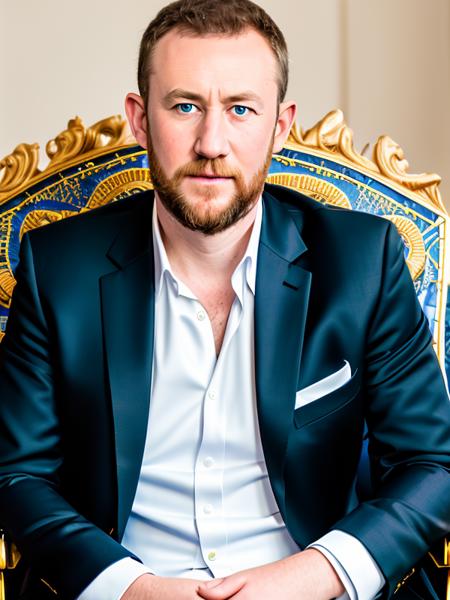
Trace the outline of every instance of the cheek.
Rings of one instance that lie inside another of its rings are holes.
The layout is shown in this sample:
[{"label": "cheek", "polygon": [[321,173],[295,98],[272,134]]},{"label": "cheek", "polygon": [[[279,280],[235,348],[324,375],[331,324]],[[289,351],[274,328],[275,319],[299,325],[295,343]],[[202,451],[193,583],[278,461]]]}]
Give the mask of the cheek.
[{"label": "cheek", "polygon": [[176,133],[171,131],[170,128],[164,126],[164,123],[160,123],[157,121],[152,123],[151,130],[151,138],[154,149],[158,152],[162,152],[167,153],[171,151],[176,145],[176,140],[177,138]]},{"label": "cheek", "polygon": [[272,146],[272,138],[267,138],[267,134],[255,138],[254,136],[250,139],[246,140],[241,138],[241,142],[238,147],[236,144],[236,155],[240,164],[240,167],[243,172],[252,175],[258,171],[265,164],[269,150],[269,145]]},{"label": "cheek", "polygon": [[176,122],[172,119],[167,111],[160,109],[154,109],[149,116],[149,126],[151,134],[151,138],[155,149],[172,149],[176,144],[177,140],[181,139],[180,132],[178,131]]},{"label": "cheek", "polygon": [[160,163],[167,172],[171,172],[189,160],[190,149],[188,143],[187,136],[183,135],[174,128],[167,126],[167,122],[160,123],[156,120],[153,120],[151,130],[151,139],[154,151],[157,156]]},{"label": "cheek", "polygon": [[237,155],[241,157],[242,161],[251,164],[255,164],[259,166],[261,162],[264,162],[269,148],[273,143],[274,124],[272,120],[265,119],[259,123],[249,123],[248,127],[243,126],[234,132],[233,146]]}]

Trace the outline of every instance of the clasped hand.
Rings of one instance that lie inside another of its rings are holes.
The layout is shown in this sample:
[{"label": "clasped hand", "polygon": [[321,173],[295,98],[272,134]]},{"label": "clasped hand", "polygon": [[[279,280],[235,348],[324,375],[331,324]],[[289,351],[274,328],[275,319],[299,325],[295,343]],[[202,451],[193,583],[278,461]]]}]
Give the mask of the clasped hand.
[{"label": "clasped hand", "polygon": [[318,551],[314,549],[307,550],[281,560],[258,567],[241,571],[226,577],[205,582],[143,575],[123,595],[122,600],[193,600],[201,598],[207,600],[330,600],[341,595],[344,591],[341,581],[327,559]]}]

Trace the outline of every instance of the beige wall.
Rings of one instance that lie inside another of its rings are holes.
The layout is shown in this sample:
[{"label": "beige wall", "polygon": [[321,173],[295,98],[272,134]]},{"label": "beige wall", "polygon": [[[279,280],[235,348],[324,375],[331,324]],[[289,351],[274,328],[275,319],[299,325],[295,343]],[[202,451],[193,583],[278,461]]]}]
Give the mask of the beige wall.
[{"label": "beige wall", "polygon": [[450,0],[346,0],[348,7],[348,35],[347,54],[348,76],[347,117],[356,134],[360,147],[366,142],[375,140],[378,134],[387,133],[403,147],[412,172],[432,171],[440,174],[444,179],[442,189],[447,208],[450,208]]},{"label": "beige wall", "polygon": [[[273,16],[286,34],[291,53],[291,81],[289,93],[299,103],[299,121],[303,127],[309,127],[335,106],[343,109],[348,123],[355,130],[357,147],[362,148],[366,142],[373,142],[380,133],[387,133],[403,146],[414,171],[431,170],[444,176],[443,191],[450,207],[450,52],[450,2],[444,0],[260,0],[261,5]],[[39,142],[42,148],[50,137],[64,129],[69,118],[79,114],[88,125],[110,114],[123,113],[123,99],[127,90],[136,90],[135,71],[139,39],[148,21],[166,0],[80,0],[74,3],[63,0],[0,0],[0,157],[6,155],[21,141]]]}]

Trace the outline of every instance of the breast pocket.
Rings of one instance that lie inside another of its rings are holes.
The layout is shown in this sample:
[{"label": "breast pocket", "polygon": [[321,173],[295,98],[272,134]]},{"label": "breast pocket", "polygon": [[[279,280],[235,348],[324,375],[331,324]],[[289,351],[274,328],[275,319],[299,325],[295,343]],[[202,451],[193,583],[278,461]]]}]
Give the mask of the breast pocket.
[{"label": "breast pocket", "polygon": [[[356,369],[352,376],[342,385],[331,391],[306,403],[297,403],[297,407],[294,412],[294,421],[296,428],[301,428],[341,408],[354,399],[360,389],[360,378],[358,369]],[[301,399],[301,391],[299,394]]]}]

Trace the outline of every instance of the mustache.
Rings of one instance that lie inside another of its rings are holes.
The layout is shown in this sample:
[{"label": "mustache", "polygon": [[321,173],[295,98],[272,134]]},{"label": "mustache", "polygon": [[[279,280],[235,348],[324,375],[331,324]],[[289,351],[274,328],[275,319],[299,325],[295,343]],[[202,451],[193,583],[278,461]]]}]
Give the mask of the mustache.
[{"label": "mustache", "polygon": [[214,159],[199,159],[190,162],[177,169],[174,175],[174,180],[180,180],[184,177],[189,176],[199,176],[206,173],[220,177],[225,177],[239,179],[243,176],[240,171],[230,167],[223,158],[216,158]]}]

